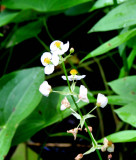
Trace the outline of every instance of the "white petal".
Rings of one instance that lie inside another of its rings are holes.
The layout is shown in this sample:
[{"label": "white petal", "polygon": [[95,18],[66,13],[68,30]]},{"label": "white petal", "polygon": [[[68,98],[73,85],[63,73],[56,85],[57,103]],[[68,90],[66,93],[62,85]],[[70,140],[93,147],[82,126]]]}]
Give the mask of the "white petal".
[{"label": "white petal", "polygon": [[62,76],[62,79],[65,80],[66,80],[66,76]]},{"label": "white petal", "polygon": [[49,65],[43,61],[45,60],[43,59],[47,58],[51,59],[52,56],[50,52],[44,52],[41,57],[41,62],[43,66]]},{"label": "white petal", "polygon": [[58,48],[55,44],[56,42],[60,42],[61,43],[60,46],[61,48],[63,46],[63,42],[59,41],[60,40],[57,40],[53,41],[50,45],[50,50],[53,51],[58,50]]},{"label": "white petal", "polygon": [[104,108],[107,104],[108,102],[108,98],[104,95],[100,93],[99,93],[97,97],[97,103],[101,104],[100,105],[100,107]]},{"label": "white petal", "polygon": [[80,80],[84,78],[85,78],[86,75],[75,75],[75,79],[74,77],[75,80]]},{"label": "white petal", "polygon": [[57,66],[59,63],[59,57],[55,55],[52,55],[52,59],[51,62],[55,65],[53,66]]},{"label": "white petal", "polygon": [[62,104],[60,110],[65,110],[66,108],[64,104]]},{"label": "white petal", "polygon": [[83,85],[80,86],[79,99],[81,100],[88,103],[89,101],[87,95],[87,88]]},{"label": "white petal", "polygon": [[45,81],[40,85],[39,90],[43,95],[48,97],[48,96],[51,91],[51,86],[47,83],[49,82]]},{"label": "white petal", "polygon": [[64,53],[68,51],[69,47],[69,40],[67,43],[62,46],[62,50]]},{"label": "white petal", "polygon": [[48,65],[44,68],[44,70],[45,74],[49,75],[49,74],[53,73],[54,69],[54,65],[50,64]]},{"label": "white petal", "polygon": [[109,152],[114,152],[114,144],[111,145],[113,146],[108,147],[107,150]]}]

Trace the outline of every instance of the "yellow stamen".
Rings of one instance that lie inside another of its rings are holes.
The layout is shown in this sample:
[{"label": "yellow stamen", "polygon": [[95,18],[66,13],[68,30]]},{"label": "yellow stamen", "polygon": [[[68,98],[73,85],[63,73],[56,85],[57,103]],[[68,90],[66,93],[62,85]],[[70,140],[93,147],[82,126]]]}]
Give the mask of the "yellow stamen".
[{"label": "yellow stamen", "polygon": [[75,69],[72,69],[70,72],[71,75],[75,75],[79,72]]},{"label": "yellow stamen", "polygon": [[58,48],[60,48],[61,42],[57,41],[53,44]]},{"label": "yellow stamen", "polygon": [[44,61],[45,63],[49,64],[50,63],[50,59],[49,58],[45,58]]}]

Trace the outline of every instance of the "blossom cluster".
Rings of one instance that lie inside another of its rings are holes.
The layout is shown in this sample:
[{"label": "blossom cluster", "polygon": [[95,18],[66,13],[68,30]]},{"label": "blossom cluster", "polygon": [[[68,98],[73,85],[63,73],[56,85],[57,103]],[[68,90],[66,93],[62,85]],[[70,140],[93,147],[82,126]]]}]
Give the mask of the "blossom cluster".
[{"label": "blossom cluster", "polygon": [[[77,104],[81,101],[87,103],[89,103],[88,94],[88,90],[84,85],[80,85],[79,90],[79,94],[75,93],[75,89],[76,83],[77,81],[82,79],[86,77],[86,75],[78,75],[78,71],[75,69],[71,69],[70,71],[70,75],[68,75],[66,74],[61,77],[62,79],[72,83],[69,88],[70,91],[67,93],[62,92],[64,91],[54,91],[47,81],[45,81],[40,85],[39,90],[44,96],[48,97],[51,92],[55,92],[66,96],[62,99],[60,106],[60,110],[63,112],[65,110],[69,109],[73,112],[71,114],[77,118],[80,122],[79,122],[78,126],[73,129],[68,130],[67,133],[72,133],[74,137],[74,139],[75,141],[79,130],[82,131],[82,129],[84,125],[86,119],[90,118],[95,117],[94,115],[90,114],[93,110],[99,107],[100,107],[104,108],[107,104],[108,102],[108,98],[104,95],[100,93],[98,93],[95,106],[90,112],[85,115],[84,116],[78,113],[72,108],[67,96],[68,95],[72,96],[77,99],[75,103]],[[41,62],[44,67],[44,73],[48,75],[53,73],[55,66],[56,66],[64,62],[69,56],[65,57],[67,58],[62,57],[66,51],[67,52],[69,49],[69,42],[65,43],[65,44],[57,39],[50,44],[50,52],[44,52],[41,57]],[[101,149],[103,152],[107,150],[107,151],[112,152],[114,151],[114,145],[109,141],[105,138],[104,139],[103,145],[98,145],[94,138],[94,143],[92,148],[88,151],[86,153],[77,155],[75,158],[75,160],[79,160],[84,157],[83,156],[83,155],[88,154],[96,150],[97,149]],[[88,132],[92,133],[92,128],[93,127],[89,126],[88,127],[84,129],[87,133]],[[70,53],[69,55],[74,52],[74,49],[72,48],[70,49]]]}]

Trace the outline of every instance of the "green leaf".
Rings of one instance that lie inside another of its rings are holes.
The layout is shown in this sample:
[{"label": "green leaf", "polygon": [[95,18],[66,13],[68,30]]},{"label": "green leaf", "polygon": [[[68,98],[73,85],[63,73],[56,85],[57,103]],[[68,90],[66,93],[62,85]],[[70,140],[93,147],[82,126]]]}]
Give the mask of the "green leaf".
[{"label": "green leaf", "polygon": [[131,96],[127,97],[129,96],[117,95],[111,95],[113,96],[108,96],[108,104],[121,105],[125,105],[134,101],[134,98],[130,97]]},{"label": "green leaf", "polygon": [[27,156],[28,160],[37,160],[38,156],[39,155],[28,147],[26,149],[26,144],[22,144],[24,143],[20,144],[19,144],[16,150],[10,160],[25,160],[26,158],[26,153],[27,151]]},{"label": "green leaf", "polygon": [[15,11],[11,11],[5,10],[4,11],[0,13],[0,27],[9,23],[17,16],[19,12]]},{"label": "green leaf", "polygon": [[[60,109],[62,99],[66,96],[52,92],[49,96],[50,97],[43,97],[41,101],[38,106],[32,114],[23,121],[22,122],[18,128],[16,133],[12,142],[12,145],[15,145],[28,139],[38,131],[57,122],[59,122],[70,115],[72,111],[69,109],[62,111]],[[52,89],[54,90],[66,92],[70,92],[69,91],[68,87],[63,86],[54,88]],[[75,111],[76,109],[76,108],[71,97],[72,96],[67,96],[68,101],[70,102],[71,106]],[[87,104],[81,101],[77,104],[80,108],[86,105]],[[79,87],[75,87],[75,92],[79,93]],[[19,135],[21,134],[22,136]],[[25,131],[24,129],[25,127]]]},{"label": "green leaf", "polygon": [[88,1],[90,2],[83,3],[76,6],[72,7],[65,11],[65,14],[68,16],[74,16],[79,15],[85,13],[87,13],[88,12],[92,5],[92,1]]},{"label": "green leaf", "polygon": [[115,37],[106,42],[91,52],[84,58],[81,60],[81,63],[85,60],[90,58],[93,57],[101,55],[115,48],[125,42],[128,41],[128,40],[136,35],[136,29],[133,29],[129,31]]},{"label": "green leaf", "polygon": [[123,96],[130,97],[131,97],[131,99],[135,100],[136,96],[136,76],[129,76],[124,78],[118,79],[108,83],[114,92]]},{"label": "green leaf", "polygon": [[41,32],[42,26],[42,21],[38,20],[40,21],[35,21],[28,24],[17,29],[13,34],[9,40],[6,46],[7,48],[18,44],[25,40],[36,36]]},{"label": "green leaf", "polygon": [[[109,6],[114,4],[113,0],[97,0],[93,6],[90,10],[90,11],[94,11],[94,10],[98,9]],[[124,2],[127,0],[117,0],[118,5],[119,4]]]},{"label": "green leaf", "polygon": [[26,69],[21,71],[13,72],[4,76],[0,79],[0,103],[1,101],[0,108],[0,122],[2,126],[2,129],[0,133],[1,140],[0,143],[0,159],[3,160],[5,155],[6,155],[11,145],[11,142],[14,135],[18,126],[22,120],[28,116],[36,107],[40,101],[42,96],[39,92],[39,87],[42,82],[43,82],[44,78],[44,74],[43,69],[42,69],[38,67],[36,68]]},{"label": "green leaf", "polygon": [[[107,136],[106,137],[108,140],[114,142],[112,143],[117,143],[132,142],[136,142],[136,130],[126,130],[124,131],[120,131]],[[103,143],[103,139],[99,140],[96,142],[100,143]]]},{"label": "green leaf", "polygon": [[118,109],[114,110],[118,115],[121,120],[127,123],[128,123],[133,126],[136,127],[136,101],[134,102],[129,104],[125,106]]},{"label": "green leaf", "polygon": [[89,29],[89,33],[92,32],[102,31],[106,31],[118,29],[123,28],[134,25],[135,23],[136,25],[136,1],[134,0],[131,0],[127,1],[113,9],[105,16],[96,23],[90,31]]},{"label": "green leaf", "polygon": [[77,1],[73,0],[68,1],[66,0],[60,0],[62,1],[58,0],[28,0],[30,1],[26,0],[6,0],[2,1],[2,4],[6,6],[6,8],[15,9],[32,9],[42,12],[48,12],[55,11],[64,10],[68,8],[72,7],[81,3],[84,3],[89,1],[91,0],[75,0]]}]

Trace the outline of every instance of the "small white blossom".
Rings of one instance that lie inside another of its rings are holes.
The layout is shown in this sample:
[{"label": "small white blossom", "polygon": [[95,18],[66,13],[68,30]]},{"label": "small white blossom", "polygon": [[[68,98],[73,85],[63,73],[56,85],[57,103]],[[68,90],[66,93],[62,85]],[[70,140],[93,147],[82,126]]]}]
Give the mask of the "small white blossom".
[{"label": "small white blossom", "polygon": [[79,97],[78,95],[79,99],[77,102],[77,103],[81,100],[84,102],[90,103],[89,102],[87,95],[87,88],[83,85],[80,86]]},{"label": "small white blossom", "polygon": [[45,66],[44,70],[45,74],[49,75],[49,74],[53,73],[55,66],[57,66],[59,63],[59,57],[57,55],[53,55],[49,52],[44,52],[42,56],[41,57],[41,62],[43,66]]},{"label": "small white blossom", "polygon": [[44,96],[48,97],[50,93],[52,90],[51,86],[49,85],[47,81],[45,81],[40,85],[39,90]]},{"label": "small white blossom", "polygon": [[108,152],[114,152],[114,145],[110,140],[109,142],[107,138],[104,138],[103,144],[104,144],[101,148],[101,149],[104,153],[107,149]]},{"label": "small white blossom", "polygon": [[[79,80],[83,79],[86,75],[75,75],[78,73],[76,69],[72,69],[70,72],[71,75],[69,76],[68,77],[69,82],[70,81]],[[66,77],[67,76],[62,76],[63,81],[64,80],[67,80]]]},{"label": "small white blossom", "polygon": [[66,44],[62,44],[64,43],[58,40],[56,40],[54,41],[50,44],[50,49],[52,54],[53,53],[55,55],[62,55],[66,52],[68,51],[69,47],[69,40]]},{"label": "small white blossom", "polygon": [[[80,80],[84,78],[85,78],[86,75],[72,75],[68,76],[68,79],[69,81]],[[62,79],[65,80],[66,80],[66,76],[62,76]]]},{"label": "small white blossom", "polygon": [[61,108],[59,109],[64,110],[67,108],[70,108],[70,104],[67,98],[65,97],[61,102]]},{"label": "small white blossom", "polygon": [[99,107],[100,107],[104,108],[107,104],[108,102],[108,98],[104,95],[100,93],[99,93],[97,97],[97,101],[96,105]]}]

